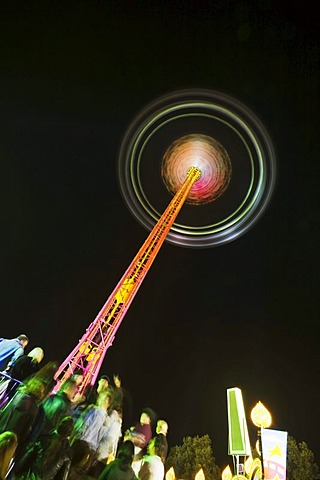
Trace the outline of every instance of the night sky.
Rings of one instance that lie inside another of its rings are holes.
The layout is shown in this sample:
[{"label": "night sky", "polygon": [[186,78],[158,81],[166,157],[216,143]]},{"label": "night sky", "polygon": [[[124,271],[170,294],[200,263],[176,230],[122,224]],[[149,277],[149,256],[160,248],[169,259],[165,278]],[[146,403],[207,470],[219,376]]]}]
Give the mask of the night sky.
[{"label": "night sky", "polygon": [[217,462],[222,468],[229,459],[227,452],[226,388],[237,386],[242,389],[252,444],[256,441],[255,428],[251,426],[250,411],[257,401],[262,401],[273,414],[272,428],[288,431],[297,441],[306,441],[320,463],[318,390],[320,361],[319,336],[319,140],[319,14],[309,0],[293,7],[292,2],[280,0],[188,2],[82,1],[51,2],[46,0],[26,2],[13,0],[0,3],[0,88],[1,228],[1,336],[8,339],[25,332],[30,338],[29,347],[43,346],[47,360],[62,360],[70,353],[121,277],[149,233],[130,214],[120,193],[117,174],[117,160],[122,138],[132,119],[149,103],[163,94],[185,88],[204,88],[222,91],[243,101],[259,116],[269,131],[277,151],[278,177],[275,193],[264,216],[250,231],[235,241],[219,247],[204,249],[183,248],[165,243],[128,312],[104,363],[102,373],[118,372],[133,399],[132,417],[125,422],[135,422],[142,407],[150,406],[170,424],[169,445],[181,444],[183,436],[210,434]]}]

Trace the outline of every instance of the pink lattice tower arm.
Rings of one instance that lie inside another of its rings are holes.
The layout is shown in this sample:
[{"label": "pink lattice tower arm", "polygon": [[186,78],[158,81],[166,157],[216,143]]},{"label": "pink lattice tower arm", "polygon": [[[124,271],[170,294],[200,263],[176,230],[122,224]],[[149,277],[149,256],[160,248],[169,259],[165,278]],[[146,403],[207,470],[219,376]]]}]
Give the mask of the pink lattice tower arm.
[{"label": "pink lattice tower arm", "polygon": [[82,373],[83,381],[80,387],[82,393],[88,386],[94,384],[107,351],[112,344],[116,333],[126,313],[154,260],[196,180],[200,177],[201,173],[197,167],[191,167],[187,174],[187,178],[177,191],[170,203],[142,246],[126,271],[95,319],[90,325],[76,347],[60,366],[55,376],[56,380],[61,383],[65,381],[76,371]]}]

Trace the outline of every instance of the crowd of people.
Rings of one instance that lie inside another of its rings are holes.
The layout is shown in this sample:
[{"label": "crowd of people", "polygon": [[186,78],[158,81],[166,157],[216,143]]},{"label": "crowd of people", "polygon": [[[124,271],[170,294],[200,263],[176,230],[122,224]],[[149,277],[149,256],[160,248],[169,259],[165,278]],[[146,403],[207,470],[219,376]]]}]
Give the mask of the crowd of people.
[{"label": "crowd of people", "polygon": [[124,428],[124,403],[127,392],[123,389],[120,375],[114,374],[111,378],[102,374],[93,390],[81,394],[82,372],[77,370],[65,381],[59,385],[55,381],[55,374],[58,368],[57,362],[49,362],[41,366],[44,356],[43,348],[37,347],[25,355],[25,349],[29,341],[27,336],[23,334],[14,339],[0,339],[0,479],[19,480],[81,480],[163,480],[165,473],[164,465],[168,451],[167,435],[169,426],[166,421],[158,418],[154,410],[148,407],[141,410],[139,421],[128,428]]}]

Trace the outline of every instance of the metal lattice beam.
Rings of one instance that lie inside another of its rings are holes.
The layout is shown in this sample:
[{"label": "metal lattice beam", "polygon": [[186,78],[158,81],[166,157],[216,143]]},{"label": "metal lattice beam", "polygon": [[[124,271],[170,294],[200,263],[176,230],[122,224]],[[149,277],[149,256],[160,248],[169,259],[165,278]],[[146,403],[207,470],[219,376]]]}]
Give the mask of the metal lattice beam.
[{"label": "metal lattice beam", "polygon": [[95,382],[107,351],[112,344],[116,333],[131,303],[142,283],[187,197],[194,183],[201,175],[200,170],[195,167],[191,167],[187,174],[187,178],[175,195],[133,260],[93,322],[89,326],[77,345],[60,366],[55,376],[56,380],[60,383],[66,381],[75,371],[83,373],[83,381],[80,387],[81,393],[90,385],[92,386]]}]

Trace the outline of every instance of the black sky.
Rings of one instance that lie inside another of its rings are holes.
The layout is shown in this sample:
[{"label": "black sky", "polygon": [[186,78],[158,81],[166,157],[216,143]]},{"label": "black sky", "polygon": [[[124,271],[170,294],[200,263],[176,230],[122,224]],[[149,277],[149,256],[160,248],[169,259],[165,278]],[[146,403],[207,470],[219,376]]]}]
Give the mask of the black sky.
[{"label": "black sky", "polygon": [[[1,221],[2,225],[1,248],[1,336],[10,338],[25,331],[31,338],[30,347],[42,345],[48,359],[64,360],[102,306],[148,234],[129,213],[118,189],[117,158],[122,138],[133,117],[148,103],[168,92],[183,88],[206,88],[223,91],[249,105],[267,127],[277,149],[278,179],[275,194],[265,215],[253,229],[236,241],[218,248],[200,250],[184,249],[165,243],[131,307],[106,358],[103,373],[119,372],[133,399],[133,422],[142,407],[149,405],[170,422],[170,445],[180,443],[183,436],[210,433],[218,463],[223,467],[227,457],[226,388],[237,386],[243,391],[247,415],[258,400],[266,404],[274,416],[273,428],[286,430],[298,441],[305,440],[320,462],[318,391],[320,362],[319,343],[319,120],[319,12],[307,1],[299,6],[280,0],[190,2],[80,1],[52,2],[46,0],[26,2],[12,0],[1,2],[0,31],[1,68],[0,92]],[[251,442],[255,443],[255,430],[250,426]]]}]

